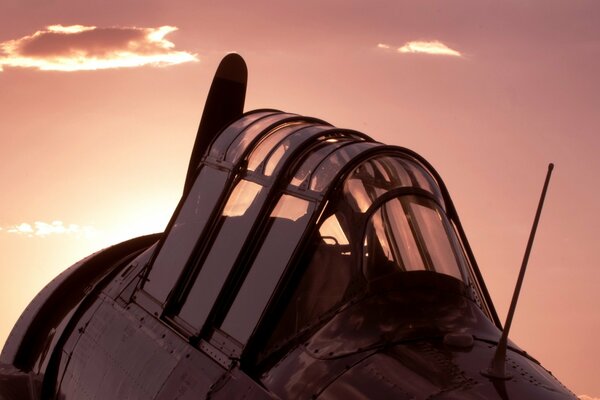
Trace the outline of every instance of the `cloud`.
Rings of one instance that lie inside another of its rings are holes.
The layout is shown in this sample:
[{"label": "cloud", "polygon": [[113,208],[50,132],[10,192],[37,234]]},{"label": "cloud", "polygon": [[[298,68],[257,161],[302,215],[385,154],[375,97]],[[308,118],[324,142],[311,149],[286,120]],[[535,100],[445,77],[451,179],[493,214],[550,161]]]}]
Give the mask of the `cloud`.
[{"label": "cloud", "polygon": [[23,223],[16,226],[12,227],[7,230],[10,233],[24,233],[28,234],[33,232],[33,229],[31,225],[27,223]]},{"label": "cloud", "polygon": [[41,221],[37,221],[32,224],[27,223],[23,223],[13,226],[5,228],[0,228],[0,231],[4,230],[8,233],[15,234],[24,235],[28,237],[45,237],[50,235],[73,234],[82,235],[86,237],[93,236],[97,230],[90,226],[80,226],[76,224],[70,224],[66,225],[61,221],[54,221],[50,223]]},{"label": "cloud", "polygon": [[[462,53],[449,47],[440,41],[435,40],[433,41],[413,41],[407,42],[402,46],[396,49],[397,52],[402,53],[418,53],[432,55],[444,56],[463,57]],[[391,45],[380,43],[376,46],[381,49],[388,50],[392,49]]]},{"label": "cloud", "polygon": [[596,397],[592,397],[587,395],[580,395],[577,397],[581,400],[600,400],[600,398]]},{"label": "cloud", "polygon": [[46,71],[74,71],[147,66],[168,66],[198,60],[196,55],[182,51],[175,51],[173,43],[165,39],[166,35],[178,29],[172,26],[163,26],[156,28],[122,27],[113,27],[101,28],[93,26],[73,25],[69,26],[51,25],[28,36],[0,43],[0,72],[5,66],[14,67],[31,68]]},{"label": "cloud", "polygon": [[450,48],[441,42],[437,41],[413,41],[407,43],[398,49],[399,52],[404,53],[422,53],[434,55],[456,56],[461,57],[462,55],[461,53],[455,50]]}]

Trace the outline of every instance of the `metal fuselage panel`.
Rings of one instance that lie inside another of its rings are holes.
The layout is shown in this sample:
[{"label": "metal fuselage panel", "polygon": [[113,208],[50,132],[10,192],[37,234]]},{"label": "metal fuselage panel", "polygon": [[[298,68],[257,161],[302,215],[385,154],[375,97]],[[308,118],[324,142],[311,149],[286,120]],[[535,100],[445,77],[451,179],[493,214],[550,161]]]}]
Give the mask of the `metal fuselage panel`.
[{"label": "metal fuselage panel", "polygon": [[58,390],[58,397],[68,399],[86,399],[119,398],[138,399],[169,398],[167,394],[160,395],[163,387],[182,396],[191,391],[197,395],[207,394],[212,383],[224,372],[222,368],[207,357],[203,357],[173,332],[147,313],[134,303],[123,308],[111,299],[105,298],[98,300],[100,304],[90,318],[79,322],[81,329],[74,331],[77,343],[74,348],[61,356],[69,360]]},{"label": "metal fuselage panel", "polygon": [[94,313],[79,321],[80,329],[75,330],[69,342],[77,342],[73,349],[63,349],[61,357],[66,364],[55,393],[57,399],[104,399],[115,398],[168,400],[166,399],[237,398],[260,399],[271,398],[258,384],[232,365],[230,369],[225,368],[199,349],[193,347],[185,340],[162,322],[134,303],[123,307],[112,299],[102,296]]},{"label": "metal fuselage panel", "polygon": [[[344,307],[313,333],[295,342],[275,363],[264,370],[261,377],[262,382],[279,397],[289,399],[317,398],[330,399],[496,399],[500,400],[533,399],[577,399],[574,395],[536,361],[512,344],[507,356],[507,371],[512,378],[507,380],[492,379],[482,374],[489,366],[501,333],[473,302],[462,294],[458,282],[452,283],[453,278],[424,274],[414,281],[394,290],[382,290],[391,283],[386,281],[372,293]],[[427,278],[434,278],[427,285]]]}]

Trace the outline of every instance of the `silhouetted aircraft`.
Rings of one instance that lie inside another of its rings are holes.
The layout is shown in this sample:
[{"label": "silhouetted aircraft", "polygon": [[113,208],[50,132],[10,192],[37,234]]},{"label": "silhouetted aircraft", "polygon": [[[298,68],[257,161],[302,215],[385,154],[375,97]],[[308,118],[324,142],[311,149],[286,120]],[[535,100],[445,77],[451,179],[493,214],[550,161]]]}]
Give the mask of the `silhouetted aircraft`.
[{"label": "silhouetted aircraft", "polygon": [[445,185],[428,162],[409,149],[378,143],[360,132],[336,128],[318,119],[267,109],[243,113],[247,74],[242,57],[228,54],[220,64],[210,90],[189,165],[183,195],[164,233],[133,239],[95,253],[64,271],[41,291],[19,318],[0,356],[0,393],[3,399],[310,399],[575,399],[574,395],[528,354],[509,340],[498,366],[490,368],[503,330]]}]

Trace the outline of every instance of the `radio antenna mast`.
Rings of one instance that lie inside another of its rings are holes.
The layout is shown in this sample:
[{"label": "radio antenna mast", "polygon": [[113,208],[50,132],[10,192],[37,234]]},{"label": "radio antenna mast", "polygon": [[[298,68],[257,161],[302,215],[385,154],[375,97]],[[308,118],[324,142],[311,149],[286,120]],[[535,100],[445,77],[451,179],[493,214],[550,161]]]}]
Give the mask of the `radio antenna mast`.
[{"label": "radio antenna mast", "polygon": [[489,368],[481,373],[492,378],[506,380],[511,378],[511,375],[506,373],[505,369],[507,342],[509,332],[512,322],[523,281],[529,257],[537,228],[546,194],[554,164],[550,163],[548,169],[544,185],[531,231],[516,285],[512,299],[504,328],[495,353]]}]

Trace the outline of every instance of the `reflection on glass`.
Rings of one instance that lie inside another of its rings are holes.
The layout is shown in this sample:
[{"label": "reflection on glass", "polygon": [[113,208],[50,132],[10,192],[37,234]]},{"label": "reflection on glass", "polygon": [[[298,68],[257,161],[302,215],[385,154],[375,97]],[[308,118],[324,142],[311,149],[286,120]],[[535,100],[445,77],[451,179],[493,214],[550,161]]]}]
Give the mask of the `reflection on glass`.
[{"label": "reflection on glass", "polygon": [[301,218],[306,216],[308,211],[309,204],[307,201],[291,196],[287,195],[283,195],[281,200],[277,204],[271,215],[272,218],[276,218],[276,221],[282,220],[297,221]]},{"label": "reflection on glass", "polygon": [[464,281],[466,264],[463,254],[454,235],[454,231],[450,229],[448,221],[435,202],[427,198],[412,196],[402,196],[385,203],[373,214],[368,224],[364,240],[363,269],[366,277],[370,280],[400,271],[430,270],[452,276]]},{"label": "reflection on glass", "polygon": [[326,187],[347,161],[347,160],[344,156],[344,151],[349,145],[339,149],[328,156],[327,159],[321,161],[315,170],[311,174],[310,189],[314,191],[321,191]]},{"label": "reflection on glass", "polygon": [[[365,257],[370,258],[378,258],[378,254],[385,256],[385,263],[381,264],[393,263],[399,270],[403,271],[424,270],[425,266],[418,249],[413,232],[410,227],[407,216],[404,212],[401,202],[396,199],[385,203],[378,211],[374,213],[370,222],[371,226],[365,238]],[[372,274],[375,270],[372,268],[365,271],[366,274]],[[374,231],[374,235],[369,234]],[[382,268],[377,268],[378,272]]]},{"label": "reflection on glass", "polygon": [[144,289],[163,304],[188,260],[222,191],[227,178],[227,172],[210,168],[204,166],[176,218],[154,262]]},{"label": "reflection on glass", "polygon": [[425,268],[424,263],[419,253],[418,247],[412,232],[406,215],[399,200],[396,199],[384,204],[380,210],[382,215],[388,223],[392,230],[392,235],[395,239],[396,247],[396,260],[401,259],[406,271],[421,270]]},{"label": "reflection on glass", "polygon": [[269,159],[265,167],[264,172],[264,176],[271,176],[275,168],[289,147],[289,142],[286,140],[274,150]]},{"label": "reflection on glass", "polygon": [[351,195],[347,197],[348,202],[353,206],[354,210],[363,213],[367,211],[371,204],[372,200],[366,190],[364,183],[361,179],[353,178],[352,176],[345,181],[345,191]]},{"label": "reflection on glass", "polygon": [[275,113],[272,111],[265,111],[261,112],[254,112],[249,114],[244,117],[237,120],[227,127],[224,132],[220,134],[210,148],[210,156],[219,159],[223,159],[228,148],[232,141],[236,138],[240,131],[244,130],[248,126],[255,121],[263,117]]},{"label": "reflection on glass", "polygon": [[262,188],[260,185],[249,181],[240,181],[230,196],[224,208],[222,215],[226,217],[231,217],[242,216],[249,208]]},{"label": "reflection on glass", "polygon": [[239,133],[235,139],[228,148],[226,156],[226,160],[235,164],[241,157],[255,138],[256,138],[270,126],[284,119],[295,116],[292,114],[278,113],[273,115],[267,116],[257,121]]},{"label": "reflection on glass", "polygon": [[330,244],[334,244],[345,245],[349,244],[348,239],[341,226],[339,221],[335,215],[332,215],[322,223],[321,227],[319,228],[319,232],[324,241]]},{"label": "reflection on glass", "polygon": [[300,186],[323,159],[329,154],[342,145],[343,141],[329,142],[325,140],[322,146],[316,150],[306,158],[296,172],[293,179],[292,178],[291,184],[295,186]]},{"label": "reflection on glass", "polygon": [[410,171],[415,181],[414,186],[422,188],[439,197],[440,197],[438,188],[433,182],[431,176],[425,172],[422,168],[416,168],[415,165],[404,161],[403,164],[407,166],[407,170]]},{"label": "reflection on glass", "polygon": [[379,146],[379,144],[371,142],[359,142],[357,143],[351,143],[339,148],[325,159],[312,171],[311,176],[310,189],[314,191],[320,192],[324,191],[342,168],[344,166],[356,155],[368,148]]},{"label": "reflection on glass", "polygon": [[422,204],[412,203],[411,207],[418,225],[425,240],[429,256],[437,271],[449,275],[453,276],[458,279],[463,279],[450,241],[449,240],[449,234],[454,232],[447,231],[442,216],[438,210]]},{"label": "reflection on glass", "polygon": [[[372,228],[375,232],[374,238],[378,239],[377,242],[373,241],[372,245],[365,239],[365,256],[369,258],[373,258],[377,257],[380,261],[393,262],[397,259],[392,252],[391,246],[386,233],[386,226],[380,213],[373,216],[370,222]],[[375,251],[379,249],[379,253]]]},{"label": "reflection on glass", "polygon": [[226,214],[224,213],[225,218],[217,236],[183,305],[179,314],[186,322],[199,331],[204,324],[212,306],[220,292],[222,287],[244,244],[265,199],[267,190],[252,182],[240,181],[227,203],[225,209],[232,210]]},{"label": "reflection on glass", "polygon": [[414,161],[400,157],[378,156],[364,162],[358,166],[349,174],[344,187],[344,193],[349,203],[359,212],[365,212],[372,203],[381,193],[403,187],[416,187],[427,191],[434,195],[440,204],[444,205],[443,199],[440,190],[430,174],[425,171],[422,166]]},{"label": "reflection on glass", "polygon": [[269,157],[264,168],[264,176],[272,176],[275,170],[282,160],[289,149],[296,149],[300,144],[324,131],[331,129],[331,126],[321,125],[310,125],[312,126],[305,127],[298,130],[278,144],[277,148],[275,148]]},{"label": "reflection on glass", "polygon": [[267,304],[305,229],[313,209],[313,204],[289,195],[283,194],[271,216],[272,224],[269,232],[234,301],[220,328],[235,338],[241,343],[246,343]]},{"label": "reflection on glass", "polygon": [[299,125],[306,125],[306,123],[298,122],[284,124],[269,132],[268,136],[255,147],[248,159],[248,165],[247,169],[250,171],[255,171],[275,145],[299,128]]}]

